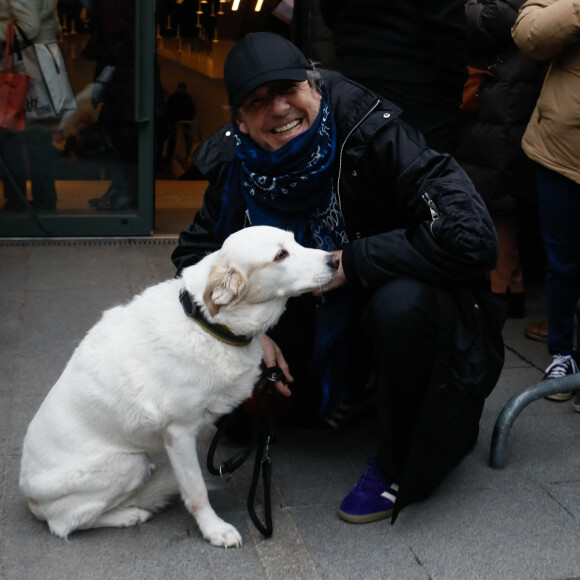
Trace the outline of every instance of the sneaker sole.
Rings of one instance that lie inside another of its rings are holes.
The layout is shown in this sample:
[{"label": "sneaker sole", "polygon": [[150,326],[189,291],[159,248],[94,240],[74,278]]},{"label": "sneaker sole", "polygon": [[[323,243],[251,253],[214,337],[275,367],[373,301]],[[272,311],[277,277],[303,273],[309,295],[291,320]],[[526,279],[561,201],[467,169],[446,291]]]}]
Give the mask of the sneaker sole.
[{"label": "sneaker sole", "polygon": [[392,515],[393,509],[388,510],[364,515],[354,515],[343,512],[339,507],[338,514],[341,519],[347,522],[357,524],[362,524],[369,523],[380,520],[388,518]]},{"label": "sneaker sole", "polygon": [[573,408],[576,412],[580,413],[580,402],[574,401],[573,404]]},{"label": "sneaker sole", "polygon": [[572,396],[572,392],[567,392],[563,393],[558,393],[546,396],[544,398],[551,401],[557,402],[561,402],[568,401]]}]

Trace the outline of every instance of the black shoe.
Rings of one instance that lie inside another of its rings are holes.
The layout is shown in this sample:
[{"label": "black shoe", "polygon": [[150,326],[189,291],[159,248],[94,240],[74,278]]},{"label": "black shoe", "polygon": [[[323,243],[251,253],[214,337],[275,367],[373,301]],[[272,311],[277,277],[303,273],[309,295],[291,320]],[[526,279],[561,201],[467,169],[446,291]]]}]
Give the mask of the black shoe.
[{"label": "black shoe", "polygon": [[19,201],[7,200],[4,204],[2,211],[5,212],[22,212],[27,210],[27,205],[24,203]]},{"label": "black shoe", "polygon": [[107,199],[102,199],[94,204],[95,209],[100,210],[104,210],[119,211],[129,209],[133,207],[131,196],[124,195],[123,196],[111,197]]},{"label": "black shoe", "polygon": [[105,193],[103,196],[89,199],[89,205],[95,207],[99,204],[106,201],[110,200],[113,196],[116,193],[114,188],[110,187],[109,188]]},{"label": "black shoe", "polygon": [[[544,376],[542,380],[556,379],[580,372],[576,362],[571,355],[554,355],[552,363],[546,368]],[[572,391],[566,391],[545,396],[545,399],[552,401],[560,402],[569,400],[572,396]]]}]

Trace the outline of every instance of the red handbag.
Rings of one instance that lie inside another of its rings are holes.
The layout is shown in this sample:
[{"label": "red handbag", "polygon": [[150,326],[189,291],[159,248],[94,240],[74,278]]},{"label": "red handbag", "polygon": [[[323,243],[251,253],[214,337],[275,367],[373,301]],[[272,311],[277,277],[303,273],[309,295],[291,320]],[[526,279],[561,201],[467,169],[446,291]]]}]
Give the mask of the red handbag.
[{"label": "red handbag", "polygon": [[14,23],[9,23],[7,27],[6,36],[6,41],[4,49],[4,62],[2,72],[0,72],[0,127],[10,130],[17,131],[23,130],[25,126],[25,115],[24,106],[28,88],[29,80],[29,76],[14,72],[15,44],[15,40]]}]

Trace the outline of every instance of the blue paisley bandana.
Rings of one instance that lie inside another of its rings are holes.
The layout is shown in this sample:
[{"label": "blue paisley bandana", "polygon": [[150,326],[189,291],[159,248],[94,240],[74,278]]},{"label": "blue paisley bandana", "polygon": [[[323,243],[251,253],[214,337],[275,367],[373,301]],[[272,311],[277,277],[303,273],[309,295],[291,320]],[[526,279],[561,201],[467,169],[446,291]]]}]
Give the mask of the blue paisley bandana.
[{"label": "blue paisley bandana", "polygon": [[239,218],[239,212],[246,210],[251,225],[269,225],[292,231],[298,242],[306,246],[329,250],[337,249],[347,244],[348,240],[333,183],[332,167],[336,146],[336,130],[329,105],[323,97],[318,117],[310,128],[274,152],[267,152],[260,148],[249,135],[236,132],[235,158],[232,162],[223,197],[222,211],[216,227],[216,233],[221,241],[237,228],[234,222]]}]

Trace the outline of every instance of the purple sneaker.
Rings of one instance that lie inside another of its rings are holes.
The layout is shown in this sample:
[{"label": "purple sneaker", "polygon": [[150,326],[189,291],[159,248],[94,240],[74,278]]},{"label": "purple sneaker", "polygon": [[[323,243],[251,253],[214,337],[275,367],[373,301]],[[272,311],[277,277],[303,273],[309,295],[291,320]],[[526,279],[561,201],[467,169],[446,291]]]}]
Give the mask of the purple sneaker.
[{"label": "purple sneaker", "polygon": [[355,486],[343,500],[339,507],[338,514],[341,519],[351,523],[367,523],[391,517],[399,486],[395,483],[387,483],[377,472],[375,460],[371,458],[368,462],[368,467]]}]

